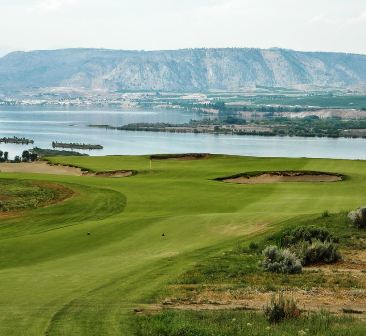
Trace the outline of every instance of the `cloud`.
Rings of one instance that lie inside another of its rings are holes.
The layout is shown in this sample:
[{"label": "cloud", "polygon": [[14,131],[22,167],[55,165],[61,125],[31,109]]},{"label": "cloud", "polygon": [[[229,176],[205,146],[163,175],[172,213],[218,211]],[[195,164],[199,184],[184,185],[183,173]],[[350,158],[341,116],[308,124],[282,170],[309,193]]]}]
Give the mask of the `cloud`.
[{"label": "cloud", "polygon": [[352,24],[359,24],[365,22],[366,22],[366,10],[362,12],[359,15],[354,17],[349,20],[349,23]]},{"label": "cloud", "polygon": [[77,0],[41,0],[40,4],[39,2],[39,6],[41,9],[48,10],[57,10],[65,6],[70,5],[76,4],[79,1]]},{"label": "cloud", "polygon": [[337,20],[330,18],[325,15],[317,15],[313,17],[312,17],[310,21],[311,24],[316,24],[320,23],[321,24],[326,24],[330,25],[332,24],[336,24],[338,23]]}]

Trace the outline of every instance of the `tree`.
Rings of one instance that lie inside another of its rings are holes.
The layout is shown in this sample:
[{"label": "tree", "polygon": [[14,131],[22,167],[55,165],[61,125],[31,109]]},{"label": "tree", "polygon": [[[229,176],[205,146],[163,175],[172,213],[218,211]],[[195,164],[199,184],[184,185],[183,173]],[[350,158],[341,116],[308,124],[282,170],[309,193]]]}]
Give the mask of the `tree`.
[{"label": "tree", "polygon": [[5,162],[7,162],[9,158],[9,154],[6,150],[6,152],[4,152],[3,157]]},{"label": "tree", "polygon": [[29,151],[25,150],[24,152],[23,150],[22,157],[22,161],[24,162],[28,162],[30,159],[30,155]]}]

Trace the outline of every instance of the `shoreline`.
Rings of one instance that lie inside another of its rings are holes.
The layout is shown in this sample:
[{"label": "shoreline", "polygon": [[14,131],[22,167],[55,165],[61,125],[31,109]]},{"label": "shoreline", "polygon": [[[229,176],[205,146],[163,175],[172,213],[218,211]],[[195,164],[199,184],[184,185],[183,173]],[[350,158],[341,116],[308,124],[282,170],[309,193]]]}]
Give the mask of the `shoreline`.
[{"label": "shoreline", "polygon": [[337,136],[302,135],[276,134],[269,131],[258,132],[256,131],[248,132],[240,131],[233,131],[232,128],[226,127],[217,131],[211,127],[206,127],[202,126],[194,127],[183,125],[162,125],[153,124],[149,127],[144,125],[136,125],[130,124],[122,126],[98,125],[91,124],[86,127],[111,130],[134,132],[164,133],[183,134],[197,134],[220,135],[250,136],[289,138],[295,138],[304,139],[302,138],[319,139],[366,139],[366,135],[364,136],[347,135]]}]

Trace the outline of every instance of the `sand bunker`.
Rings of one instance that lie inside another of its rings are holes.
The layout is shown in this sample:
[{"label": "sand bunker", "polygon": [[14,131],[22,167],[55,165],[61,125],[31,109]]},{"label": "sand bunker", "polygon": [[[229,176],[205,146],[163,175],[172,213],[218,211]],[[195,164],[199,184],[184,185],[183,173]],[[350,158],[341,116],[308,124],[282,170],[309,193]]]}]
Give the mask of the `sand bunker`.
[{"label": "sand bunker", "polygon": [[184,154],[160,154],[152,155],[151,154],[150,159],[155,160],[166,160],[170,159],[181,160],[196,160],[208,158],[211,155],[207,153],[186,153]]},{"label": "sand bunker", "polygon": [[38,162],[26,163],[0,163],[0,172],[9,173],[26,173],[49,174],[59,175],[78,176],[85,176],[108,177],[126,177],[131,176],[137,173],[133,171],[119,170],[115,171],[99,172],[96,173],[83,171],[79,168],[60,165],[52,165],[44,161],[36,161]]},{"label": "sand bunker", "polygon": [[128,170],[119,170],[115,171],[111,171],[94,173],[88,173],[85,175],[100,177],[122,177],[127,177],[132,176],[136,174],[136,172]]},{"label": "sand bunker", "polygon": [[79,168],[57,165],[51,165],[44,161],[38,161],[30,163],[0,163],[0,172],[9,173],[31,173],[48,174],[63,175],[78,176],[82,176],[83,174],[82,170]]},{"label": "sand bunker", "polygon": [[247,184],[265,184],[272,183],[295,182],[335,182],[343,180],[343,176],[338,174],[325,173],[317,172],[304,172],[299,171],[295,172],[266,172],[255,174],[248,174],[238,175],[230,177],[218,179],[219,180],[230,183]]}]

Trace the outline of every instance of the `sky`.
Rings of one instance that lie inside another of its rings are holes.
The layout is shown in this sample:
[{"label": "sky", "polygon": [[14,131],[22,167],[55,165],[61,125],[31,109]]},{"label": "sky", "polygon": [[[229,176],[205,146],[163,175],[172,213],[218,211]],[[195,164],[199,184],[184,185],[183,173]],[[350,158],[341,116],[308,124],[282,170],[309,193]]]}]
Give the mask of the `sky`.
[{"label": "sky", "polygon": [[308,51],[336,51],[366,54],[366,0],[0,0],[0,55],[17,50],[33,50],[84,47],[143,50],[174,49],[204,47],[251,47],[266,48],[277,47]]}]

